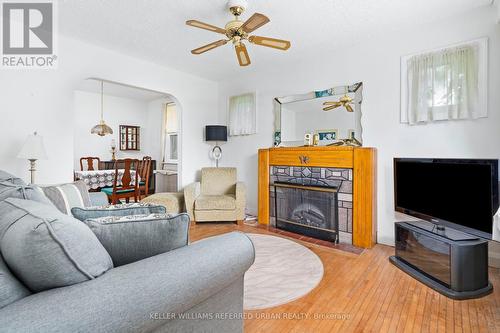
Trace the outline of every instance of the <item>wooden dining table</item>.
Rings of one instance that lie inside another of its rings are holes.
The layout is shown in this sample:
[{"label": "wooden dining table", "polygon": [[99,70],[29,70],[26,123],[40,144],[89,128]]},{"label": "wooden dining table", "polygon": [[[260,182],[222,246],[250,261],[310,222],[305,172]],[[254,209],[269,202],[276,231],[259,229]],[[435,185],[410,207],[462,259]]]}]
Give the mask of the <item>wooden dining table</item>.
[{"label": "wooden dining table", "polygon": [[[105,187],[112,187],[114,182],[115,174],[115,169],[110,169],[108,170],[103,170],[81,171],[74,171],[74,176],[75,180],[80,180],[84,181],[88,189],[95,191],[99,190]],[[118,169],[118,174],[117,185],[120,186],[121,184],[121,178],[123,177],[124,169]],[[130,170],[132,180],[131,185],[135,185],[135,170]]]}]

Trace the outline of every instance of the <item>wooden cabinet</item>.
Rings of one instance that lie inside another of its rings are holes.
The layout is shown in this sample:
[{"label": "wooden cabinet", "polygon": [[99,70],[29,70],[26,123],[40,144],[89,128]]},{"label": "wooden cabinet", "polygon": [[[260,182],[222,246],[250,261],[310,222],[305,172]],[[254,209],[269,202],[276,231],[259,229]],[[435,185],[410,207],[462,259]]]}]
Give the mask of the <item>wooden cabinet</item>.
[{"label": "wooden cabinet", "polygon": [[259,223],[264,224],[269,224],[269,206],[270,166],[291,166],[337,168],[353,169],[353,245],[365,248],[372,248],[376,243],[377,218],[376,207],[376,149],[363,147],[287,147],[285,148],[272,148],[259,150],[259,160],[258,207]]},{"label": "wooden cabinet", "polygon": [[120,125],[119,129],[120,133],[119,132],[120,140],[120,144],[119,146],[121,151],[140,151],[140,127],[138,126]]}]

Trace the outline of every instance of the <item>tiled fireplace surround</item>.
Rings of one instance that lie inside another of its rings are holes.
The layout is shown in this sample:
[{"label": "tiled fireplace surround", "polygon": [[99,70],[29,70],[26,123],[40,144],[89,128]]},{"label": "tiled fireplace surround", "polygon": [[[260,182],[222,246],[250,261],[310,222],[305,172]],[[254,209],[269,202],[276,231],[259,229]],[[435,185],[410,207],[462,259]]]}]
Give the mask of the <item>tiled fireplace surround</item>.
[{"label": "tiled fireplace surround", "polygon": [[[339,237],[341,243],[352,244],[353,198],[353,169],[335,168],[311,167],[283,166],[270,166],[270,182],[271,186],[275,182],[284,182],[305,185],[311,185],[335,187],[338,188],[338,197]],[[274,193],[270,188],[270,207],[273,207]],[[270,222],[272,226],[276,226],[274,216],[270,216]]]}]

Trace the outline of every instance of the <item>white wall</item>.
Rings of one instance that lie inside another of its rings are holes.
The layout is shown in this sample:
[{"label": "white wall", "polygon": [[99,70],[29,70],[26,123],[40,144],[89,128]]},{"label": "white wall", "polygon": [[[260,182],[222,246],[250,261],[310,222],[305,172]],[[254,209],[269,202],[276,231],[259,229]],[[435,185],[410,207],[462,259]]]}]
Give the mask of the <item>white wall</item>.
[{"label": "white wall", "polygon": [[[104,117],[106,124],[113,129],[114,134],[101,137],[90,133],[90,129],[99,122],[100,116],[100,94],[81,91],[75,91],[74,95],[75,99],[74,138],[74,166],[77,171],[80,167],[79,162],[80,157],[91,156],[99,157],[102,161],[111,159],[111,151],[110,153],[111,140],[114,139],[117,145],[116,158],[137,158],[142,159],[143,156],[152,156],[159,142],[153,142],[150,138],[158,121],[149,123],[149,115],[148,102],[141,100],[105,95],[104,98]],[[119,151],[119,125],[125,125],[140,126],[140,151]],[[158,112],[162,109],[158,106]]]},{"label": "white wall", "polygon": [[[258,109],[258,134],[246,137],[232,137],[224,147],[224,155],[221,165],[238,167],[239,178],[247,183],[249,191],[248,199],[249,209],[255,214],[257,207],[257,149],[273,146],[273,98],[312,91],[362,81],[364,85],[363,116],[362,120],[364,145],[378,148],[378,239],[380,243],[393,244],[393,187],[392,158],[397,157],[447,157],[500,158],[500,52],[500,26],[496,24],[496,11],[490,7],[485,7],[451,19],[430,25],[417,27],[409,31],[400,31],[369,40],[360,40],[358,44],[339,52],[324,52],[320,46],[311,52],[312,56],[304,57],[300,63],[286,66],[276,65],[274,71],[254,73],[221,83],[219,87],[219,122],[225,123],[227,115],[226,101],[228,97],[248,91],[257,91]],[[489,35],[489,118],[472,121],[450,121],[420,126],[411,126],[399,123],[400,107],[400,56]],[[329,32],[321,32],[327,37]]]},{"label": "white wall", "polygon": [[27,135],[35,130],[44,137],[49,159],[38,163],[37,179],[39,183],[55,183],[73,180],[74,136],[74,92],[85,77],[96,77],[171,94],[175,97],[182,117],[181,121],[184,138],[181,145],[181,155],[183,160],[182,185],[194,181],[198,168],[211,164],[207,154],[198,153],[207,149],[203,136],[204,125],[215,122],[217,118],[218,87],[217,83],[108,50],[62,36],[59,40],[59,68],[55,70],[3,70],[0,74],[0,168],[25,178],[29,178],[27,161],[19,160],[15,158]]}]

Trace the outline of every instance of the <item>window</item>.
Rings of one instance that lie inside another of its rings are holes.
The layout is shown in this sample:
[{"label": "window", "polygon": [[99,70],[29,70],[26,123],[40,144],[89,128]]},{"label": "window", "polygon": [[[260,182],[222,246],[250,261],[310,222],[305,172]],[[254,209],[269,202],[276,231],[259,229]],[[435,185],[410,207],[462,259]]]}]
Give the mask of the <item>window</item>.
[{"label": "window", "polygon": [[238,96],[233,96],[229,98],[229,132],[230,136],[247,135],[256,134],[256,99],[254,93],[250,93]]},{"label": "window", "polygon": [[177,113],[175,104],[171,103],[165,103],[163,111],[162,136],[162,159],[163,165],[166,163],[178,163],[178,142],[179,138],[178,133],[178,124]]},{"label": "window", "polygon": [[177,163],[178,159],[178,134],[176,133],[167,133],[167,145],[166,154],[166,162],[169,163]]},{"label": "window", "polygon": [[487,38],[482,39],[426,53],[409,56],[402,58],[401,78],[401,121],[406,123],[413,124],[423,123],[441,120],[466,119],[475,119],[487,116]]}]

